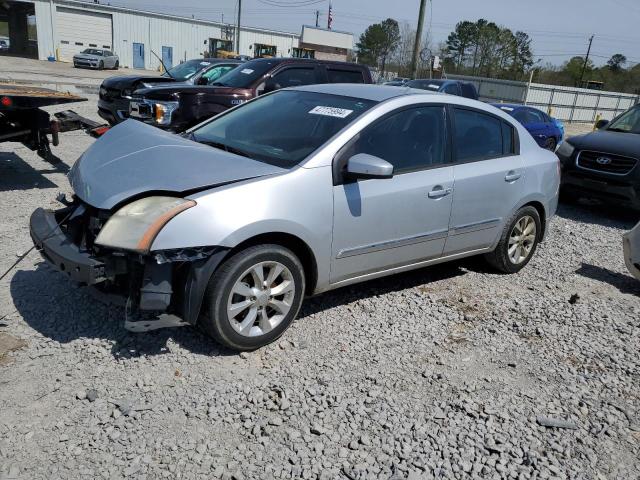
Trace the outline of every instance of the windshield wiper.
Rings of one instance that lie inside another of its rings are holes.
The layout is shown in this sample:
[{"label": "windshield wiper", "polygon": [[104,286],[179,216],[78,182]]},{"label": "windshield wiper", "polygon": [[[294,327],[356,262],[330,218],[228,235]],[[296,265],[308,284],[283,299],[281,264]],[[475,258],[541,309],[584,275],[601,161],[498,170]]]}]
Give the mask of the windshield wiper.
[{"label": "windshield wiper", "polygon": [[220,149],[234,154],[253,159],[253,157],[248,153],[242,150],[225,144],[220,142],[201,140],[196,139],[193,134],[191,139],[199,143],[210,146],[214,148]]}]

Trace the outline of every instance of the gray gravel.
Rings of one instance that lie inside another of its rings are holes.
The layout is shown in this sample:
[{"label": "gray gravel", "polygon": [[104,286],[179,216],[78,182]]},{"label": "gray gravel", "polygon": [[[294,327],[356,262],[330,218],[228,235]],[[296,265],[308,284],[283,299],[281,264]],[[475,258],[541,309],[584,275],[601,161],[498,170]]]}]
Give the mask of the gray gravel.
[{"label": "gray gravel", "polygon": [[[341,289],[306,301],[299,319],[278,343],[249,354],[238,355],[221,348],[194,329],[186,327],[133,335],[123,330],[123,311],[96,303],[86,291],[50,269],[32,252],[0,285],[0,332],[25,340],[26,346],[7,355],[13,362],[0,368],[0,478],[48,479],[65,478],[383,479],[635,479],[640,478],[640,285],[624,269],[620,235],[638,219],[615,210],[587,203],[561,207],[547,239],[528,268],[513,276],[493,274],[476,258]],[[34,207],[52,204],[57,191],[69,191],[63,168],[56,170],[19,144],[0,144],[0,272],[31,246],[26,224]],[[57,153],[68,168],[92,140],[80,133],[63,134]]]}]

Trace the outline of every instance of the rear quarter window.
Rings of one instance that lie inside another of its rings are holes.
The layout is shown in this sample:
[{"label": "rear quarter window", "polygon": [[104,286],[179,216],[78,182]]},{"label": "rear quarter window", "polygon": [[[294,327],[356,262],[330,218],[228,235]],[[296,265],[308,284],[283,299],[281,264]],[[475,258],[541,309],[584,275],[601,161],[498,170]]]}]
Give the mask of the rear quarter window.
[{"label": "rear quarter window", "polygon": [[364,75],[363,75],[362,71],[357,70],[339,69],[331,68],[327,68],[327,72],[329,83],[365,83]]}]

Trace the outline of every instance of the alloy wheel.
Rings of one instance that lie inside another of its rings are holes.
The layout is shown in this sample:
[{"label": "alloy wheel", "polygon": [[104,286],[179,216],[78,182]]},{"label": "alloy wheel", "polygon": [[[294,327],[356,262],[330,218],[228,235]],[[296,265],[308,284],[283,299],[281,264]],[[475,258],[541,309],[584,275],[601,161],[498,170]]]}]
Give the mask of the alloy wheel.
[{"label": "alloy wheel", "polygon": [[278,326],[285,318],[291,309],[295,298],[296,286],[292,273],[285,265],[275,261],[259,262],[242,273],[234,283],[227,302],[227,317],[233,329],[242,336],[254,337],[266,334]]},{"label": "alloy wheel", "polygon": [[515,224],[510,234],[508,244],[508,255],[509,259],[514,265],[518,265],[524,262],[528,258],[532,251],[536,241],[537,231],[535,220],[531,216],[527,215],[520,218]]}]

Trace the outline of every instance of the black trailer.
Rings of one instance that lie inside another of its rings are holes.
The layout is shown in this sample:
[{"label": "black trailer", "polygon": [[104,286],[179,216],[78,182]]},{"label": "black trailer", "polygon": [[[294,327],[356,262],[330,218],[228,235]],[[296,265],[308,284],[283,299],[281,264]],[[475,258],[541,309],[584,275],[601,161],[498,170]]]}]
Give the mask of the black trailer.
[{"label": "black trailer", "polygon": [[47,161],[54,163],[58,161],[51,151],[50,144],[56,146],[60,143],[58,133],[75,130],[83,130],[93,136],[98,137],[108,130],[108,126],[101,124],[80,116],[71,110],[55,113],[53,117],[41,107],[85,101],[88,99],[68,93],[32,86],[0,83],[0,143],[9,141],[22,143]]}]

